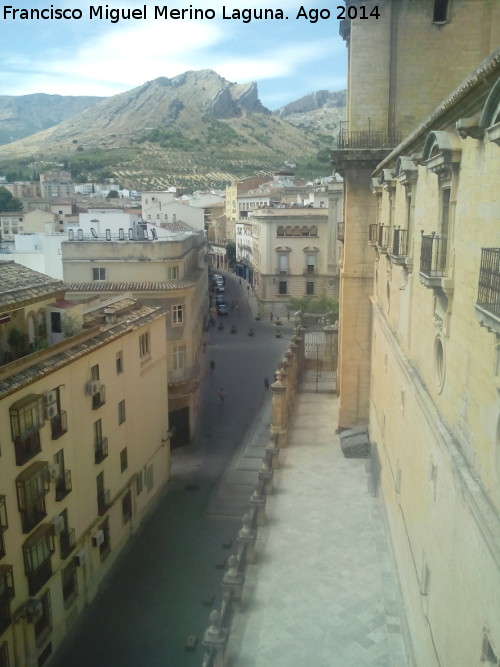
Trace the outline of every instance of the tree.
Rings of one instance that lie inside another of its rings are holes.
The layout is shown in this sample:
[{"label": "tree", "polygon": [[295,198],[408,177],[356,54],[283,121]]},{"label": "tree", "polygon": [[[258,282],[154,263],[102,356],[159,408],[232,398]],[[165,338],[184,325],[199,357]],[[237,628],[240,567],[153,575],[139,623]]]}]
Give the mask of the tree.
[{"label": "tree", "polygon": [[310,296],[312,297],[295,298],[291,298],[288,305],[290,311],[295,312],[300,310],[304,313],[312,313],[320,315],[324,315],[331,312],[333,321],[337,321],[339,314],[339,302],[335,299],[329,299],[324,296]]},{"label": "tree", "polygon": [[231,241],[226,244],[226,253],[228,264],[229,266],[233,266],[236,262],[236,246],[235,242]]},{"label": "tree", "polygon": [[116,190],[110,190],[108,193],[107,198],[119,198],[120,196],[118,191]]},{"label": "tree", "polygon": [[23,209],[23,203],[18,199],[13,197],[12,193],[4,187],[2,185],[0,188],[0,211],[19,211]]}]

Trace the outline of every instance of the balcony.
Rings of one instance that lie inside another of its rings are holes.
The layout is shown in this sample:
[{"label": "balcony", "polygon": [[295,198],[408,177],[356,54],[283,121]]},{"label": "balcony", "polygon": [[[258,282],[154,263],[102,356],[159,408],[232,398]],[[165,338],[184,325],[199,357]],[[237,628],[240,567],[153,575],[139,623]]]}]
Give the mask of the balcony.
[{"label": "balcony", "polygon": [[23,545],[23,550],[25,570],[28,581],[29,595],[36,595],[45,583],[49,580],[52,575],[51,555],[54,553],[54,527],[50,524],[42,524],[28,538]]},{"label": "balcony", "polygon": [[99,516],[104,515],[109,508],[111,504],[111,498],[110,491],[109,489],[102,492],[98,493],[97,497],[98,511]]},{"label": "balcony", "polygon": [[308,265],[303,271],[303,275],[308,276],[313,276],[318,274],[316,267],[313,265]]},{"label": "balcony", "polygon": [[408,231],[405,229],[396,228],[394,230],[392,242],[391,257],[395,264],[405,264],[408,253]]},{"label": "balcony", "polygon": [[38,428],[35,430],[29,430],[22,433],[14,439],[16,463],[17,466],[21,466],[39,453],[41,452],[40,432],[39,432]]},{"label": "balcony", "polygon": [[438,235],[434,232],[429,235],[425,235],[422,230],[422,238],[420,258],[420,280],[426,286],[431,288],[438,287],[444,287],[444,281],[447,271],[447,237]]},{"label": "balcony", "polygon": [[67,411],[59,411],[61,412],[51,419],[51,428],[52,440],[55,440],[59,438],[67,432]]},{"label": "balcony", "polygon": [[64,473],[58,476],[55,481],[55,485],[56,501],[60,501],[64,499],[72,490],[72,486],[71,471],[65,469]]},{"label": "balcony", "polygon": [[11,623],[10,601],[14,598],[15,594],[12,571],[13,569],[11,565],[0,565],[0,635],[4,632]]},{"label": "balcony", "polygon": [[94,446],[95,454],[95,463],[97,464],[103,461],[108,455],[108,438],[103,438],[99,441],[95,442]]},{"label": "balcony", "polygon": [[388,149],[393,148],[401,142],[402,138],[401,134],[397,132],[373,131],[369,130],[363,131],[355,131],[351,132],[343,129],[339,132],[338,139],[338,149]]},{"label": "balcony", "polygon": [[390,230],[389,226],[383,225],[378,225],[377,249],[383,253],[387,253],[389,245],[389,230]]},{"label": "balcony", "polygon": [[105,404],[105,385],[100,385],[99,391],[92,394],[92,409],[95,410],[99,408]]},{"label": "balcony", "polygon": [[368,242],[370,246],[376,246],[378,241],[378,229],[379,225],[377,224],[370,224],[368,229],[369,233],[368,238]]},{"label": "balcony", "polygon": [[65,530],[61,532],[59,536],[60,542],[60,549],[61,559],[66,559],[71,553],[76,546],[76,542],[75,529],[71,528]]},{"label": "balcony", "polygon": [[337,223],[337,240],[341,241],[342,242],[344,241],[345,223],[341,221]]},{"label": "balcony", "polygon": [[177,384],[186,383],[191,381],[195,379],[199,376],[200,369],[199,364],[190,367],[186,367],[175,369],[170,370],[168,374],[168,384]]},{"label": "balcony", "polygon": [[500,334],[500,248],[482,248],[481,253],[481,260],[478,285],[478,292],[477,301],[475,305],[476,316],[481,326],[486,326],[490,331]]}]

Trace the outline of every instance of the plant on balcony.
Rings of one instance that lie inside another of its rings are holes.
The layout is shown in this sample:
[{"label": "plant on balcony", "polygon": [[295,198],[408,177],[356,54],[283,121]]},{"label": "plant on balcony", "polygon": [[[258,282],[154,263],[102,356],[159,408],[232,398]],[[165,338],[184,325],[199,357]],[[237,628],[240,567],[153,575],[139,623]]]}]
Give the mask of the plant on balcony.
[{"label": "plant on balcony", "polygon": [[27,334],[14,327],[9,331],[7,340],[12,352],[16,358],[24,356],[27,352],[28,336]]}]

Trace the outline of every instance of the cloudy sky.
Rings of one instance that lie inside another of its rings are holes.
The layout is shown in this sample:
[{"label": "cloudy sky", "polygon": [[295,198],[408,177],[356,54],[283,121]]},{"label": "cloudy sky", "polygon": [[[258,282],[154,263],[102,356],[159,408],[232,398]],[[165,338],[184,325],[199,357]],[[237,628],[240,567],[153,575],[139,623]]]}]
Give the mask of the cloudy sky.
[{"label": "cloudy sky", "polygon": [[[201,9],[216,16],[196,20],[155,17],[155,7],[165,7],[143,0],[93,5],[86,0],[41,1],[5,0],[13,3],[0,5],[0,63],[0,95],[21,95],[40,92],[52,94],[109,96],[129,89],[161,76],[171,77],[188,70],[212,69],[230,81],[241,83],[257,81],[261,102],[272,110],[311,92],[324,89],[335,91],[346,87],[346,47],[339,34],[336,8],[342,1],[302,5],[295,0],[227,0],[197,0],[168,4],[166,9]],[[282,9],[285,19],[241,21],[236,18],[227,18],[236,10]],[[56,10],[66,10],[82,18],[24,19],[18,10]],[[139,18],[112,23],[110,19],[94,17],[99,8],[118,10],[136,10]],[[325,19],[313,23],[305,18],[296,18],[302,6],[305,13],[324,8]]]}]

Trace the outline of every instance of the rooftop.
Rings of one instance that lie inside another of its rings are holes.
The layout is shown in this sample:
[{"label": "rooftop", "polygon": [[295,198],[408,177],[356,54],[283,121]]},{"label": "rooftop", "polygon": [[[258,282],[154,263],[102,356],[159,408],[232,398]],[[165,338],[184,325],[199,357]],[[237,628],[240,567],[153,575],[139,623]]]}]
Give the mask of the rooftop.
[{"label": "rooftop", "polygon": [[12,305],[44,298],[55,294],[60,291],[65,289],[64,283],[51,277],[11,261],[0,260],[0,309],[6,309]]}]

